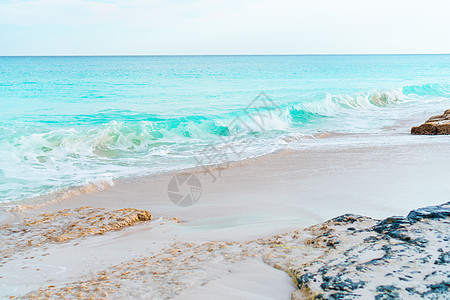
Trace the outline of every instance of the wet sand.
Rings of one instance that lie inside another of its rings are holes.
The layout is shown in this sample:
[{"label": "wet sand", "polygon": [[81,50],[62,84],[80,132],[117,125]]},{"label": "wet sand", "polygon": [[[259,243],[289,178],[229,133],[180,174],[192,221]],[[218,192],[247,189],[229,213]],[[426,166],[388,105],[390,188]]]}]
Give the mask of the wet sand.
[{"label": "wet sand", "polygon": [[[382,144],[378,146],[345,148],[330,150],[317,149],[301,151],[286,151],[230,164],[225,170],[213,170],[216,180],[200,169],[187,170],[181,173],[197,175],[202,185],[202,193],[198,202],[189,207],[178,207],[170,201],[167,191],[169,182],[177,172],[120,181],[102,191],[81,189],[80,194],[36,209],[23,211],[25,216],[43,212],[50,212],[62,209],[89,206],[112,209],[132,208],[149,210],[154,217],[180,218],[186,228],[208,237],[210,231],[214,237],[246,239],[319,223],[342,214],[351,213],[378,218],[383,218],[393,215],[402,215],[417,207],[446,203],[450,189],[447,183],[450,176],[450,140],[433,143],[433,138],[421,137],[425,143],[413,145],[409,144],[393,146]],[[239,229],[239,235],[234,234],[234,229]]]},{"label": "wet sand", "polygon": [[[287,151],[231,164],[219,173],[215,169],[216,181],[199,169],[184,172],[196,174],[202,184],[202,193],[198,202],[189,207],[178,207],[168,199],[167,186],[174,173],[117,181],[114,186],[102,190],[84,189],[63,200],[24,210],[17,209],[6,220],[13,225],[25,218],[34,218],[43,213],[54,213],[63,209],[75,209],[80,207],[105,208],[109,211],[130,208],[150,211],[153,221],[144,221],[118,231],[109,231],[102,234],[78,237],[64,243],[51,243],[18,251],[2,261],[0,268],[0,296],[22,296],[41,287],[60,286],[86,278],[103,270],[125,264],[142,256],[158,256],[172,248],[174,243],[210,243],[243,242],[300,229],[346,213],[351,213],[381,219],[393,215],[405,215],[411,210],[419,207],[442,204],[448,201],[450,172],[450,143],[443,139],[437,144],[429,137],[418,137],[423,143],[411,144],[364,146],[344,148]],[[142,298],[178,296],[183,299],[207,298],[211,295],[226,298],[231,296],[246,299],[265,296],[289,299],[295,288],[287,274],[268,266],[261,258],[243,259],[237,257],[223,262],[221,257],[214,256],[210,268],[201,265],[202,272],[185,273],[186,282],[164,294],[143,286],[135,286],[136,296]],[[166,264],[166,271],[181,275],[177,265]],[[195,269],[196,258],[190,268]]]}]

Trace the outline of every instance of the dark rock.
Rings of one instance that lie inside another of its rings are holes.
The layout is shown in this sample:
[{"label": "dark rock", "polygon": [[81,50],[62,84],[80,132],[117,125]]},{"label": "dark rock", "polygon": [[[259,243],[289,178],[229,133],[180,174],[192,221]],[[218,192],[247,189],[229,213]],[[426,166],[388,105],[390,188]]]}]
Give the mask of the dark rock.
[{"label": "dark rock", "polygon": [[333,246],[337,245],[341,243],[341,240],[339,238],[335,237],[331,237],[326,240],[326,245],[329,247],[335,247]]},{"label": "dark rock", "polygon": [[363,288],[365,286],[366,282],[362,281],[352,281],[351,279],[347,279],[343,280],[338,274],[338,276],[328,277],[327,276],[323,277],[323,281],[325,281],[321,284],[321,288],[324,290],[328,290],[347,291],[347,292],[352,291],[359,288]]},{"label": "dark rock", "polygon": [[[450,299],[450,271],[448,267],[450,262],[449,230],[450,222],[450,203],[437,206],[432,206],[414,210],[409,213],[407,217],[392,217],[379,221],[370,218],[351,215],[344,215],[327,222],[325,226],[315,228],[309,232],[321,241],[321,247],[313,246],[315,251],[322,249],[323,255],[311,262],[303,263],[297,269],[295,278],[306,299],[317,299],[317,295],[324,299],[408,299],[412,297],[430,299]],[[341,243],[326,247],[326,243],[335,239]],[[309,246],[309,237],[304,243]]]},{"label": "dark rock", "polygon": [[415,238],[411,236],[409,231],[407,230],[410,225],[415,223],[424,219],[442,219],[450,217],[450,202],[441,205],[425,207],[411,211],[406,218],[397,216],[390,217],[383,220],[374,226],[373,229],[377,233],[386,235],[393,238],[401,240],[408,243],[412,243],[423,247],[428,241],[424,238]]},{"label": "dark rock", "polygon": [[450,217],[450,202],[441,205],[435,206],[431,206],[418,209],[412,211],[408,214],[407,219],[412,222],[421,221],[419,220],[426,219],[441,219],[445,218]]},{"label": "dark rock", "polygon": [[[437,260],[436,259],[435,264],[440,265],[441,265],[445,264],[450,263],[450,252],[444,252],[446,253],[441,253]],[[440,248],[439,250],[441,250]]]},{"label": "dark rock", "polygon": [[380,241],[380,237],[376,236],[371,236],[369,237],[364,239],[364,242],[367,243],[376,243]]},{"label": "dark rock", "polygon": [[383,285],[377,287],[376,290],[378,293],[375,297],[376,300],[381,300],[396,299],[400,299],[399,293],[397,292],[399,289],[399,288],[393,285]]},{"label": "dark rock", "polygon": [[362,220],[364,217],[356,215],[350,214],[346,214],[330,219],[335,223],[354,223],[354,222]]},{"label": "dark rock", "polygon": [[297,276],[297,282],[300,289],[304,284],[305,284],[309,283],[312,279],[313,280],[316,275],[311,273],[307,273],[300,276]]},{"label": "dark rock", "polygon": [[417,127],[413,127],[411,130],[411,134],[420,135],[446,135],[450,134],[450,110],[446,110],[443,115],[434,116],[430,118],[423,124]]},{"label": "dark rock", "polygon": [[358,297],[358,295],[346,293],[333,293],[328,296],[328,299],[333,300],[350,299],[354,299]]},{"label": "dark rock", "polygon": [[399,293],[397,292],[393,292],[395,293],[386,293],[378,294],[375,296],[375,300],[389,300],[400,299]]},{"label": "dark rock", "polygon": [[428,296],[432,294],[440,294],[445,295],[446,293],[448,297],[448,295],[450,286],[450,282],[442,282],[438,284],[429,285],[427,286],[428,290],[428,291],[422,294],[422,296]]},{"label": "dark rock", "polygon": [[[408,231],[406,230],[407,226],[411,224],[407,218],[401,217],[390,217],[374,225],[373,229],[375,232],[389,236],[393,238],[401,240],[408,243],[416,241],[408,235]],[[426,241],[421,241],[422,243]]]},{"label": "dark rock", "polygon": [[392,285],[381,285],[383,286],[378,286],[376,289],[377,292],[381,292],[388,293],[393,292],[398,290],[398,288],[396,286]]},{"label": "dark rock", "polygon": [[394,217],[390,217],[383,220],[373,227],[373,230],[379,233],[385,233],[390,232],[396,230],[405,228],[405,225],[409,225],[411,223],[404,217],[392,216]]}]

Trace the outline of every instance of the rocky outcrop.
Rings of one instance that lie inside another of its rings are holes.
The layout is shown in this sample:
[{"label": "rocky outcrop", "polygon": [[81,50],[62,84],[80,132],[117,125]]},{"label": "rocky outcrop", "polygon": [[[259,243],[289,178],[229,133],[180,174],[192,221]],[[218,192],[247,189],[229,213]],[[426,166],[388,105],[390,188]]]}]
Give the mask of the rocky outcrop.
[{"label": "rocky outcrop", "polygon": [[116,265],[80,280],[60,285],[52,285],[32,292],[22,297],[28,299],[51,299],[60,297],[67,299],[91,298],[95,299],[108,298],[112,299],[131,298],[166,299],[172,299],[179,295],[202,287],[210,283],[219,282],[232,268],[233,264],[248,260],[260,259],[266,263],[289,274],[299,289],[291,295],[293,299],[450,299],[450,203],[413,210],[405,217],[391,217],[381,220],[349,214],[344,215],[314,226],[266,238],[242,242],[175,242],[155,253],[151,251],[146,255]]},{"label": "rocky outcrop", "polygon": [[328,222],[329,231],[328,238],[338,237],[343,242],[328,249],[320,258],[302,265],[293,271],[299,289],[297,299],[309,298],[314,299],[405,299],[414,298],[437,299],[450,299],[450,271],[449,267],[450,259],[450,202],[442,205],[427,207],[411,211],[407,217],[392,217],[376,222],[374,226],[367,227],[367,223],[363,223],[361,217],[354,217],[355,222],[347,216],[347,221],[336,218]]},{"label": "rocky outcrop", "polygon": [[74,209],[66,209],[51,213],[43,213],[36,217],[32,218],[25,218],[19,223],[0,226],[0,263],[5,259],[15,254],[28,248],[39,247],[44,246],[50,243],[60,243],[69,241],[78,238],[103,234],[109,231],[119,230],[133,225],[138,222],[151,220],[151,216],[150,211],[128,208],[117,210],[110,210],[87,206]]},{"label": "rocky outcrop", "polygon": [[411,130],[411,134],[420,135],[446,135],[450,134],[450,109],[445,111],[443,115],[434,116],[429,119],[423,124],[417,127],[413,127]]}]

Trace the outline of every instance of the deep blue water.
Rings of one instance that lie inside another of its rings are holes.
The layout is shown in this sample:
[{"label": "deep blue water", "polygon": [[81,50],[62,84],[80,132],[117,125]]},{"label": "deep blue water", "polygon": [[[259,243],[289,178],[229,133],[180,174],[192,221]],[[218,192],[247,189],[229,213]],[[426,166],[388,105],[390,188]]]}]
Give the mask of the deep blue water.
[{"label": "deep blue water", "polygon": [[[215,151],[217,160],[241,159],[299,145],[324,134],[373,134],[382,133],[401,121],[425,112],[442,111],[450,103],[450,55],[318,55],[314,56],[165,56],[105,57],[0,57],[0,202],[19,200],[63,188],[131,176],[136,176],[197,165],[199,159],[204,163],[216,163],[205,152]],[[263,91],[267,97],[252,102]],[[338,139],[330,139],[327,143],[332,145]]]}]

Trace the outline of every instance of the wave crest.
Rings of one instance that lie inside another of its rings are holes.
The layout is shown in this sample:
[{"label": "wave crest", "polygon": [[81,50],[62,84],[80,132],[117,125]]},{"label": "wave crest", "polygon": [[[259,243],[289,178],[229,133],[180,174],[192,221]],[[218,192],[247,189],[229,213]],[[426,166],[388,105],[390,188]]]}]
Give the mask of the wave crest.
[{"label": "wave crest", "polygon": [[[189,116],[167,118],[149,113],[138,113],[122,110],[107,110],[101,113],[83,116],[70,116],[60,122],[34,122],[40,126],[29,134],[31,126],[26,123],[4,123],[3,133],[0,137],[0,179],[3,183],[3,190],[0,190],[0,196],[7,200],[23,196],[29,196],[38,192],[80,184],[87,180],[95,179],[100,173],[112,178],[152,172],[191,166],[193,157],[211,142],[218,143],[226,137],[236,138],[232,143],[255,153],[264,153],[268,149],[275,149],[289,143],[331,136],[337,133],[376,131],[390,124],[405,113],[404,103],[410,103],[410,108],[425,98],[433,102],[434,97],[450,98],[450,89],[446,85],[426,84],[409,86],[392,90],[372,90],[364,93],[348,94],[322,94],[312,98],[300,99],[267,107],[256,107],[249,110],[234,110],[215,115]],[[255,123],[263,116],[270,116],[261,123]],[[22,195],[18,195],[18,191],[23,191]]]}]

